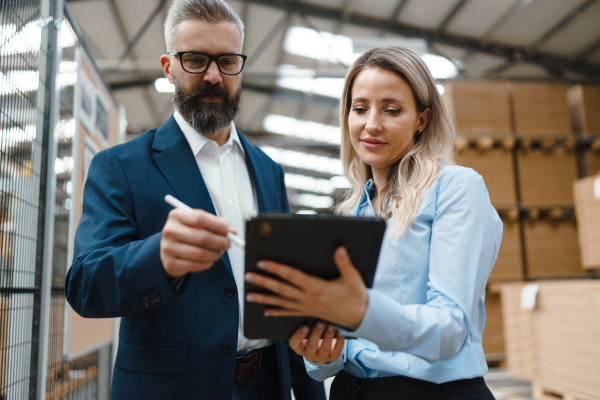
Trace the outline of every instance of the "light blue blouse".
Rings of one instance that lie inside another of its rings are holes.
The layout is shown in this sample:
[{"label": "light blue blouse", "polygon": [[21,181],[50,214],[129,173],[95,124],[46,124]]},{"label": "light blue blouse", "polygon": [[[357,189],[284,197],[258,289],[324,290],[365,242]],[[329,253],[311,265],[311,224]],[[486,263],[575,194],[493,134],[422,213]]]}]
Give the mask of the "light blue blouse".
[{"label": "light blue blouse", "polygon": [[[341,357],[337,360],[323,365],[305,362],[308,372],[312,378],[321,381],[344,369],[355,377],[369,378],[401,375],[437,383],[483,376],[488,370],[481,343],[485,320],[485,286],[498,254],[504,225],[492,205],[482,177],[471,169],[455,166],[447,166],[424,196],[416,219],[400,239],[392,237],[389,228],[385,235],[379,259],[373,288],[368,290],[368,307],[362,322],[355,332],[342,331],[345,335],[359,338],[347,340]],[[362,216],[374,216],[370,195],[374,185],[369,181],[356,214]]]}]

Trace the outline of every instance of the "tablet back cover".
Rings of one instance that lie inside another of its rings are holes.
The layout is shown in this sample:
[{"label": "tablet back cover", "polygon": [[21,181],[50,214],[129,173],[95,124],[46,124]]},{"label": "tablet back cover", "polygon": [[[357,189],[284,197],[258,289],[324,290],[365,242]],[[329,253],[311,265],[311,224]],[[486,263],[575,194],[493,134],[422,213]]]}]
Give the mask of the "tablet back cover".
[{"label": "tablet back cover", "polygon": [[[295,267],[311,275],[315,275],[328,280],[339,278],[339,273],[333,259],[334,250],[342,245],[346,247],[353,263],[361,274],[367,287],[372,286],[386,225],[382,219],[375,218],[281,214],[262,214],[246,223],[246,238],[245,271],[264,273],[255,266],[259,260],[267,259]],[[288,339],[297,328],[304,324],[312,326],[316,319],[307,317],[267,317],[263,315],[265,306],[245,301],[244,322],[244,335],[250,339],[268,338],[273,339]],[[268,293],[269,291],[245,281],[245,293],[255,292]]]}]

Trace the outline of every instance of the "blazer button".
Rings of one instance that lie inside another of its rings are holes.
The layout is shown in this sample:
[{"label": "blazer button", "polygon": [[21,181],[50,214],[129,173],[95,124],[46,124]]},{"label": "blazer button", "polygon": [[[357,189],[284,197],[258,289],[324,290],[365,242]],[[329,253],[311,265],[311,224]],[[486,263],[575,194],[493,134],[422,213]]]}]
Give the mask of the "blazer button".
[{"label": "blazer button", "polygon": [[234,296],[236,292],[234,288],[230,286],[227,286],[225,289],[225,293],[228,297],[232,297]]},{"label": "blazer button", "polygon": [[230,353],[231,352],[233,348],[232,345],[228,342],[224,342],[221,347],[221,351],[226,354]]}]

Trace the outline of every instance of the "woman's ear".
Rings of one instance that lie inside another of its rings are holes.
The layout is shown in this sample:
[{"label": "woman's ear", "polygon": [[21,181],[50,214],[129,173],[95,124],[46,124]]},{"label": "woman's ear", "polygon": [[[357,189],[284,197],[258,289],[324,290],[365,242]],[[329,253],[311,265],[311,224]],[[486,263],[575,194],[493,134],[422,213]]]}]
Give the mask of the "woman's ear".
[{"label": "woman's ear", "polygon": [[416,129],[421,132],[423,132],[432,118],[432,109],[428,108],[422,112],[419,117],[418,124]]}]

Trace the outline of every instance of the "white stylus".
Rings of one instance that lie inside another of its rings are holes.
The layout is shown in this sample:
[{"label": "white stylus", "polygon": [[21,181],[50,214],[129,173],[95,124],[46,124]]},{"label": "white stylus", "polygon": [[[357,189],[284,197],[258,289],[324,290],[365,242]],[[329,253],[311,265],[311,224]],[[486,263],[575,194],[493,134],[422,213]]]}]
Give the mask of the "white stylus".
[{"label": "white stylus", "polygon": [[[187,205],[174,197],[170,195],[166,195],[165,200],[167,203],[175,208],[178,208],[192,210],[192,208]],[[228,231],[227,236],[233,243],[242,248],[245,248],[245,241],[232,233]]]}]

